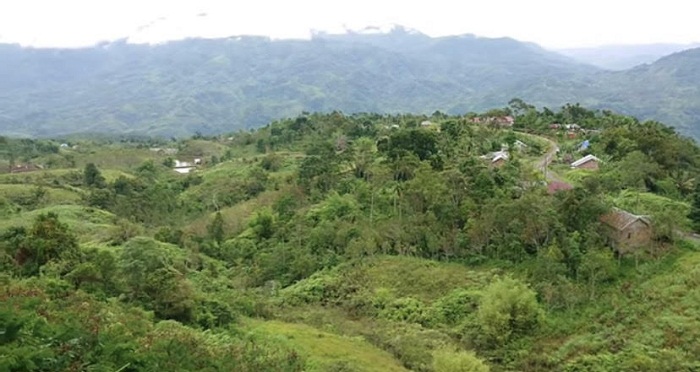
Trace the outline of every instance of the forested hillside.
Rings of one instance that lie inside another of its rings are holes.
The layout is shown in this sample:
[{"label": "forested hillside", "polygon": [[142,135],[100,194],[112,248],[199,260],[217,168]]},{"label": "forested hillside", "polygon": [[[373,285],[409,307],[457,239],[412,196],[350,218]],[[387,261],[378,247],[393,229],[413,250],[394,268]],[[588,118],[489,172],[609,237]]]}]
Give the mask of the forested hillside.
[{"label": "forested hillside", "polygon": [[52,136],[78,132],[131,133],[166,136],[187,136],[197,133],[211,134],[263,125],[272,120],[307,112],[328,112],[340,110],[346,113],[370,112],[389,113],[419,112],[427,115],[437,110],[451,114],[463,114],[505,105],[513,97],[522,97],[538,106],[557,107],[569,102],[579,102],[593,108],[610,108],[646,119],[662,120],[689,135],[697,135],[699,99],[697,75],[681,71],[698,71],[698,51],[691,51],[669,57],[653,65],[619,73],[607,72],[582,64],[534,45],[506,38],[496,39],[479,38],[470,35],[434,38],[399,28],[388,34],[317,35],[311,40],[271,40],[260,37],[243,37],[211,40],[195,39],[150,46],[115,42],[82,49],[34,49],[0,44],[0,131],[6,135],[23,136]]},{"label": "forested hillside", "polygon": [[[314,113],[274,121],[257,130],[171,140],[140,138],[37,140],[0,137],[0,371],[78,370],[107,371],[175,370],[306,371],[692,371],[700,368],[700,244],[689,232],[700,229],[700,148],[661,123],[567,105],[558,110],[540,110],[514,99],[508,107],[476,115],[409,115]],[[624,251],[606,221],[623,210],[644,228],[633,249]],[[572,161],[594,154],[596,167],[571,168]]]}]

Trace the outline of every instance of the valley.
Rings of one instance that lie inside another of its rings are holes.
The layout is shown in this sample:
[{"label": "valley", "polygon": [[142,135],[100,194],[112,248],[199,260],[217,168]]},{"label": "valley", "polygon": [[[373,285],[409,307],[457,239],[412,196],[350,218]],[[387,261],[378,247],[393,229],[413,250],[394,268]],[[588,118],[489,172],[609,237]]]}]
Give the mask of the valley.
[{"label": "valley", "polygon": [[[700,230],[699,149],[694,141],[657,122],[570,104],[552,112],[515,99],[507,107],[469,114],[306,113],[270,122],[258,129],[196,135],[186,138],[124,136],[66,137],[59,140],[0,137],[0,370],[84,370],[107,371],[174,370],[306,371],[568,371],[591,370],[690,371],[700,368],[696,356],[700,351],[700,245],[686,234]],[[187,163],[188,173],[175,172],[177,166]]]}]

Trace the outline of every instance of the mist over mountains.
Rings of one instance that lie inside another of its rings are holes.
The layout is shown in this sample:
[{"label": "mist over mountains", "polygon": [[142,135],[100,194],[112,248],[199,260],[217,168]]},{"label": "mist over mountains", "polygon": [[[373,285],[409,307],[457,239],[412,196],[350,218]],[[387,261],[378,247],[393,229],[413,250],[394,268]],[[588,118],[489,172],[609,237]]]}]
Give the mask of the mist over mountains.
[{"label": "mist over mountains", "polygon": [[0,43],[0,133],[19,136],[54,136],[80,132],[127,133],[172,136],[219,132],[259,126],[278,118],[297,115],[303,111],[325,111],[398,113],[402,112],[431,113],[436,110],[456,114],[505,106],[511,98],[517,97],[537,106],[557,107],[569,102],[577,102],[593,108],[610,109],[648,119],[660,120],[689,135],[700,136],[700,49],[693,49],[667,56],[652,64],[621,71],[607,71],[537,46],[507,38],[490,39],[467,35],[433,38],[398,26],[388,33],[349,33],[341,35],[317,34],[310,40],[277,40],[249,36],[220,39],[192,39],[157,45],[143,45],[115,42],[79,49],[35,49]]},{"label": "mist over mountains", "polygon": [[700,47],[700,43],[684,44],[656,43],[658,44],[626,45],[609,45],[597,47],[561,49],[555,51],[584,63],[611,70],[624,70],[644,64],[650,64],[665,56],[686,50]]}]

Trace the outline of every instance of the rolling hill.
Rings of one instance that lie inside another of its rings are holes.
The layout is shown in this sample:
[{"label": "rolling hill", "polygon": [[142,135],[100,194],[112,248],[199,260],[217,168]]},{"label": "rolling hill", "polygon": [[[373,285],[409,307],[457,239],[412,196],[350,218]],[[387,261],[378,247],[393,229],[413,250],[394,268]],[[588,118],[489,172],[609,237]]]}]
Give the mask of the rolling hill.
[{"label": "rolling hill", "polygon": [[579,102],[595,108],[609,108],[646,118],[661,119],[693,136],[699,104],[698,80],[692,71],[700,60],[697,49],[673,55],[654,64],[620,72],[608,72],[536,46],[507,38],[491,39],[468,35],[434,38],[398,27],[386,34],[315,35],[311,40],[276,40],[250,36],[220,39],[193,39],[157,45],[139,45],[122,42],[106,43],[83,49],[34,49],[11,45],[0,45],[0,60],[4,61],[0,75],[0,132],[16,136],[55,136],[79,132],[122,133],[174,136],[227,131],[256,127],[278,118],[296,115],[303,111],[383,112],[460,113],[504,106],[514,96],[536,105],[555,107],[570,102]]}]

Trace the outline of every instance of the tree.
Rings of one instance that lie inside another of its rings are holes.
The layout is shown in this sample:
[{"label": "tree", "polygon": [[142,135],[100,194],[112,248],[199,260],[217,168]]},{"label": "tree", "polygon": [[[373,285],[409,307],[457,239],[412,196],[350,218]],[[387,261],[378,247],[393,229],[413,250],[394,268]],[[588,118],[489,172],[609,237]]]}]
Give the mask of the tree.
[{"label": "tree", "polygon": [[691,221],[693,225],[693,230],[696,232],[700,232],[700,183],[698,183],[695,188],[692,199],[691,209],[688,217]]},{"label": "tree", "polygon": [[214,219],[210,225],[208,225],[207,230],[210,238],[220,244],[224,241],[225,236],[224,227],[224,221],[222,216],[220,212],[217,212]]},{"label": "tree", "polygon": [[105,180],[101,173],[97,167],[94,163],[88,163],[85,167],[83,172],[84,178],[84,182],[86,186],[91,187],[104,188],[106,185]]},{"label": "tree", "polygon": [[579,269],[580,279],[584,280],[588,282],[590,299],[592,302],[595,298],[596,290],[597,285],[606,280],[612,278],[615,268],[615,264],[611,252],[606,249],[591,249],[583,255]]},{"label": "tree", "polygon": [[75,259],[79,252],[77,239],[65,224],[61,223],[55,213],[51,213],[38,215],[29,231],[22,228],[12,230],[4,236],[3,240],[8,241],[11,249],[13,250],[16,263],[22,266],[25,274],[34,275],[38,273],[41,266],[51,261],[62,259]]},{"label": "tree", "polygon": [[192,284],[185,277],[185,268],[181,261],[181,254],[170,245],[159,243],[149,238],[137,237],[127,242],[123,247],[119,260],[119,272],[129,298],[140,301],[147,307],[154,310],[158,317],[166,319],[174,319],[185,322],[190,321],[193,315],[194,299]]},{"label": "tree", "polygon": [[544,313],[536,299],[536,293],[525,284],[515,279],[509,277],[505,277],[496,280],[484,290],[477,314],[478,323],[483,335],[489,343],[495,346],[501,345],[509,341],[515,336],[525,334],[536,329],[543,320]]}]

